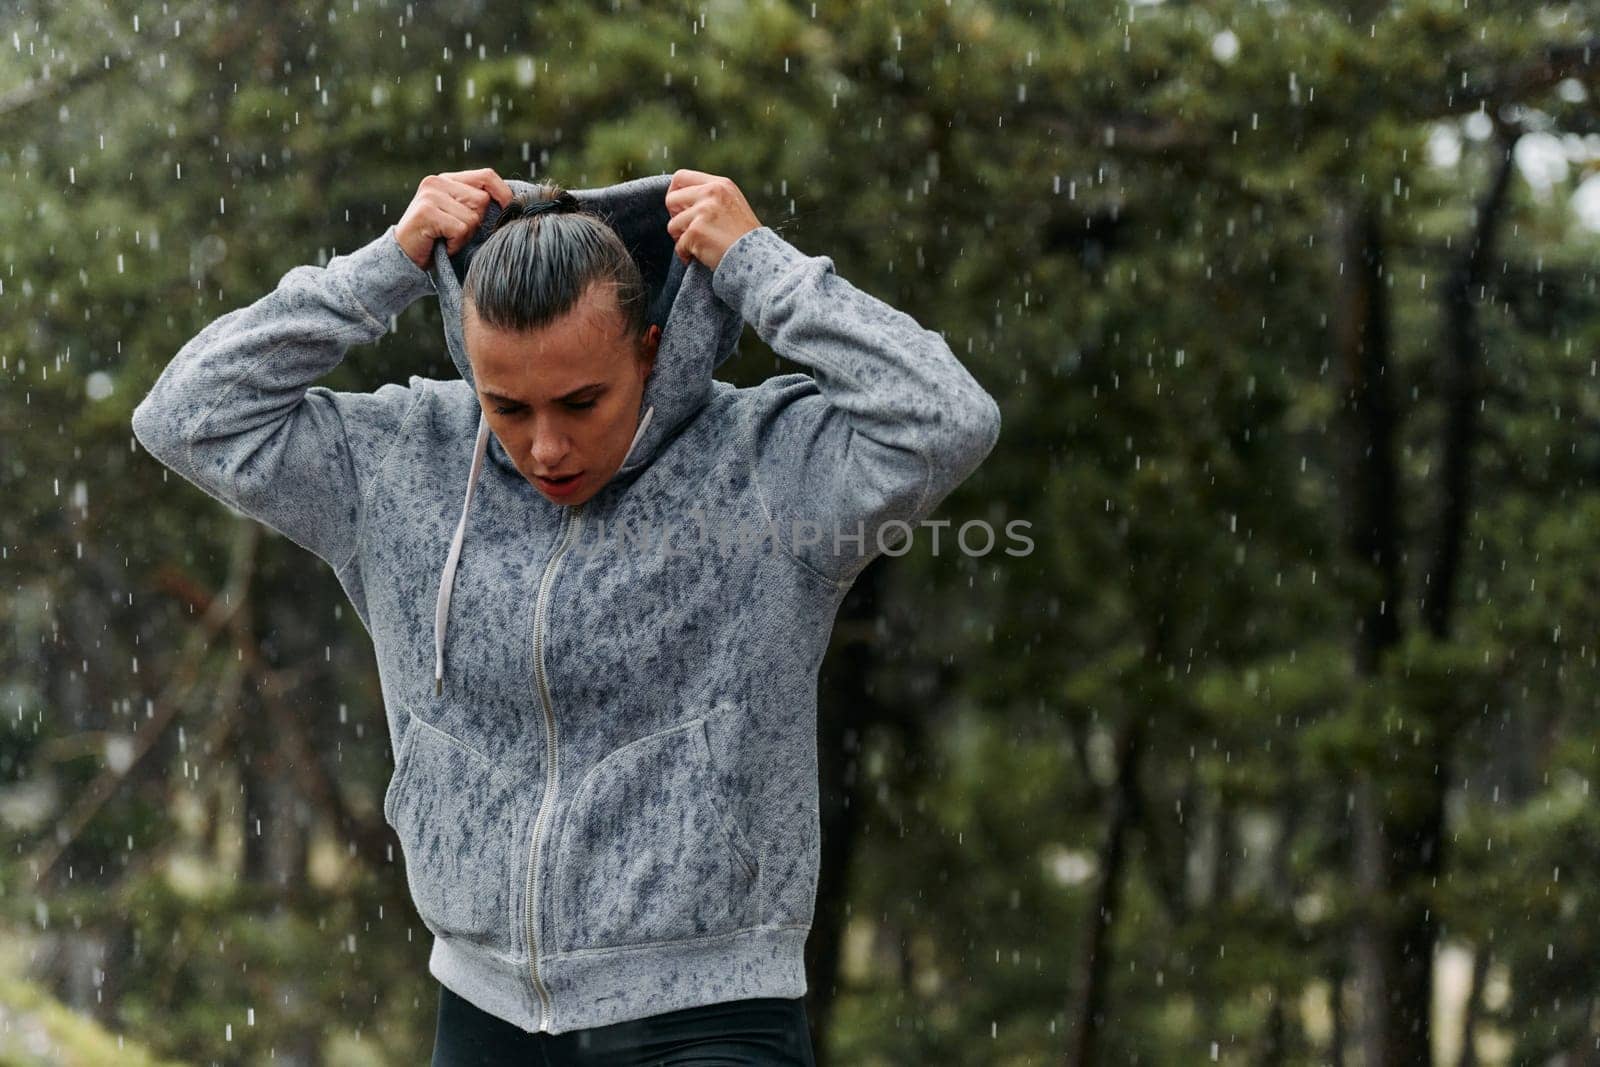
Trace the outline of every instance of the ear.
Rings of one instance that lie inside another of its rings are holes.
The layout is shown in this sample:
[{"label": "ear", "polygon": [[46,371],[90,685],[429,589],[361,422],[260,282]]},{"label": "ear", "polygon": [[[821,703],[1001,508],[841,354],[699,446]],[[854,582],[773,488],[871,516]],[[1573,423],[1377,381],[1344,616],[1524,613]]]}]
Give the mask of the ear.
[{"label": "ear", "polygon": [[653,369],[662,332],[661,327],[653,323],[644,334],[641,344],[644,362],[648,371]]}]

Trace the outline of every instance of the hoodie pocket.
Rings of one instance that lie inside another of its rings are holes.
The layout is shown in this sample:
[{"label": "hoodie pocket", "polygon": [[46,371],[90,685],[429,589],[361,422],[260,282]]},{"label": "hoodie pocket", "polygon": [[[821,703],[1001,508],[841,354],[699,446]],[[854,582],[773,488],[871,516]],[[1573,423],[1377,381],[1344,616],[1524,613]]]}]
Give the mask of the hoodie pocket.
[{"label": "hoodie pocket", "polygon": [[732,817],[730,807],[718,789],[703,719],[696,718],[625,744],[602,759],[582,778],[571,799],[556,852],[555,943],[562,951],[711,936],[758,924],[760,915],[756,853]]},{"label": "hoodie pocket", "polygon": [[468,938],[509,952],[511,937],[509,913],[509,860],[515,838],[516,792],[488,759],[425,720],[412,716],[384,802],[385,819],[396,831],[402,846],[409,889],[420,919],[438,936]]}]

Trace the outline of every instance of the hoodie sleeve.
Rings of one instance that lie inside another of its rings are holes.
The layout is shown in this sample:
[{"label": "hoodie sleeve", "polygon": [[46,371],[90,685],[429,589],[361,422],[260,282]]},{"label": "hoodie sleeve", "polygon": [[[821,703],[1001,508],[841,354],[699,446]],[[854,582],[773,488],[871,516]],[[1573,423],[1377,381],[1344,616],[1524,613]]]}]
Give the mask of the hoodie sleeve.
[{"label": "hoodie sleeve", "polygon": [[778,391],[778,403],[761,414],[752,459],[753,477],[783,542],[801,561],[835,581],[849,581],[881,551],[900,545],[906,529],[883,524],[899,521],[913,528],[978,467],[996,444],[1000,428],[999,406],[959,361],[940,335],[839,277],[829,256],[807,256],[765,225],[742,236],[729,247],[713,274],[713,291],[742,315],[776,353],[809,367],[816,387]]},{"label": "hoodie sleeve", "polygon": [[273,528],[341,570],[352,559],[369,484],[418,391],[391,383],[371,393],[336,392],[310,384],[335,368],[351,345],[376,340],[388,331],[388,320],[433,288],[430,276],[404,253],[391,225],[383,235],[350,253],[333,257],[324,267],[301,265],[287,271],[272,292],[211,322],[179,350],[133,413],[132,432],[149,453],[209,494]]}]

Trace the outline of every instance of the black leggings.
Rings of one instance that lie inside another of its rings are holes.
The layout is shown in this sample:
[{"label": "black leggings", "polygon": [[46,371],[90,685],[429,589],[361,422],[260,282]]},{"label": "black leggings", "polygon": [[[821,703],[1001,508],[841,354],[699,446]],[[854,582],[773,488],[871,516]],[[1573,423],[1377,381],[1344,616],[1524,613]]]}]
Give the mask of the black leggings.
[{"label": "black leggings", "polygon": [[747,998],[687,1008],[607,1025],[558,1034],[530,1033],[477,1007],[441,985],[432,1067],[637,1067],[743,1067],[815,1067],[803,998]]}]

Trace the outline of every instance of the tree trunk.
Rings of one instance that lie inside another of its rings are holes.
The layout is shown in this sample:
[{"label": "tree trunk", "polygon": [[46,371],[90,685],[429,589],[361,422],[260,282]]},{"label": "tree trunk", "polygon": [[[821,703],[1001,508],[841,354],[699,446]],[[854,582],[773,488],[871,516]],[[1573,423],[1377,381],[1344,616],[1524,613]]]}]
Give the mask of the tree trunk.
[{"label": "tree trunk", "polygon": [[1083,1067],[1095,1062],[1099,1035],[1104,1024],[1110,968],[1109,933],[1119,904],[1131,817],[1137,806],[1135,796],[1142,744],[1142,718],[1134,711],[1123,726],[1117,741],[1117,776],[1106,800],[1105,834],[1099,858],[1100,875],[1090,917],[1090,926],[1078,967],[1077,1003],[1068,1007],[1068,1018],[1073,1020],[1069,1063]]},{"label": "tree trunk", "polygon": [[[1400,520],[1394,443],[1396,419],[1390,358],[1388,290],[1378,205],[1365,200],[1347,206],[1340,219],[1340,244],[1343,272],[1337,342],[1349,385],[1349,415],[1352,448],[1348,490],[1350,523],[1347,534],[1354,565],[1373,574],[1373,592],[1360,609],[1357,642],[1358,685],[1371,686],[1381,674],[1383,657],[1399,641],[1402,584],[1399,566]],[[1365,1067],[1391,1067],[1428,1063],[1426,1015],[1419,1035],[1395,1042],[1388,1037],[1400,1033],[1391,1025],[1390,966],[1383,814],[1376,800],[1376,787],[1365,768],[1357,768],[1353,785],[1352,872],[1357,899],[1351,944],[1361,1013],[1357,1038]]]},{"label": "tree trunk", "polygon": [[1471,980],[1462,1020],[1459,1053],[1457,1067],[1477,1067],[1477,1059],[1474,1039],[1476,1026],[1482,1006],[1482,994],[1491,957],[1487,950],[1475,949],[1472,954]]}]

